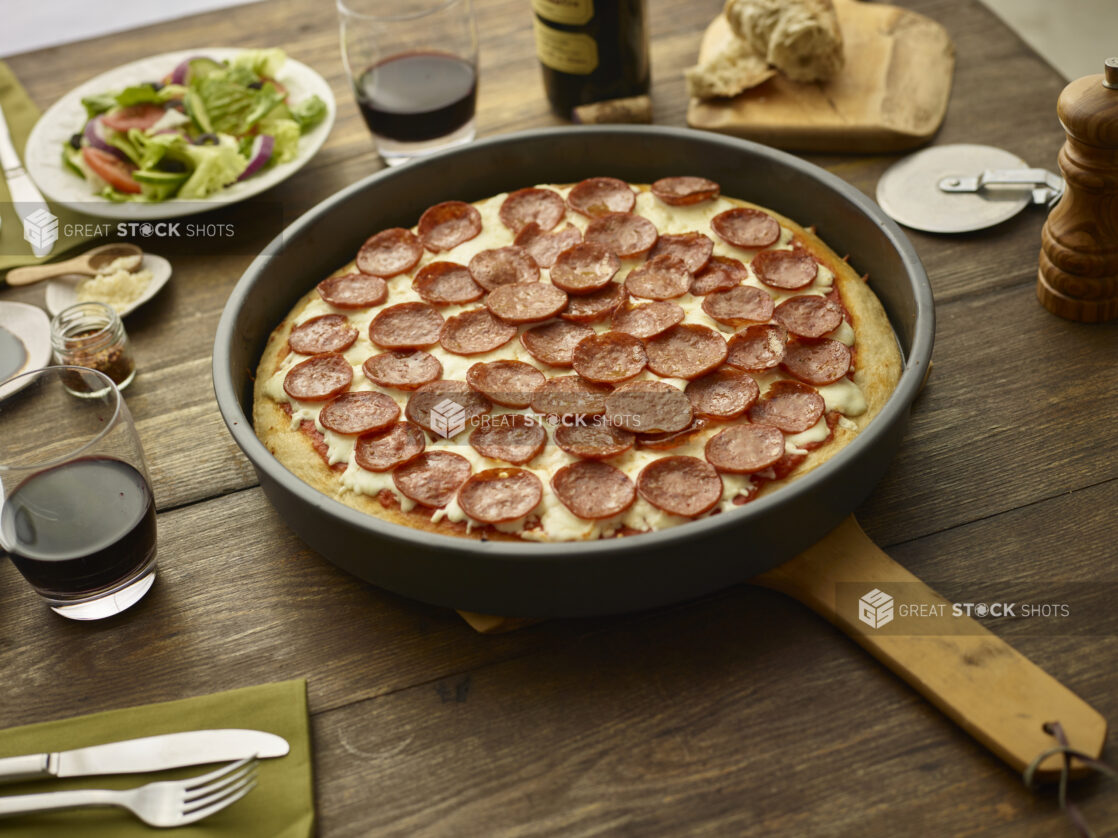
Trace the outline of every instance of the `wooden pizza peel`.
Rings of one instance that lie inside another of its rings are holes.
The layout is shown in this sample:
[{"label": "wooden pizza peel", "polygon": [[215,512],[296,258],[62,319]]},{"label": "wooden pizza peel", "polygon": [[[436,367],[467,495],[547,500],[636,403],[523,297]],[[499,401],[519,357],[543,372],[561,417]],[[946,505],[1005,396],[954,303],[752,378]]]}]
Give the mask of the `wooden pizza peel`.
[{"label": "wooden pizza peel", "polygon": [[[932,137],[944,118],[950,93],[954,66],[954,47],[944,27],[919,13],[889,5],[851,0],[833,0],[844,40],[845,66],[829,82],[807,84],[792,81],[780,74],[734,98],[690,101],[686,121],[693,128],[729,134],[784,149],[803,151],[862,152],[896,151],[921,145]],[[706,29],[697,61],[708,61],[734,35],[721,14]]]}]

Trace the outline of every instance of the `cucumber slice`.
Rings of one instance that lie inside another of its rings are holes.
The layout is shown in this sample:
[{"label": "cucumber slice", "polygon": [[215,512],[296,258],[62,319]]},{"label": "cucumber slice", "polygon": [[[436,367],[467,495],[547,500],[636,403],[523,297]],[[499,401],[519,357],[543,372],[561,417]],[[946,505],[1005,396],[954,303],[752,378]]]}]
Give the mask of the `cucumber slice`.
[{"label": "cucumber slice", "polygon": [[201,57],[190,61],[188,67],[188,77],[191,81],[195,81],[204,78],[213,72],[225,69],[223,65],[209,58]]}]

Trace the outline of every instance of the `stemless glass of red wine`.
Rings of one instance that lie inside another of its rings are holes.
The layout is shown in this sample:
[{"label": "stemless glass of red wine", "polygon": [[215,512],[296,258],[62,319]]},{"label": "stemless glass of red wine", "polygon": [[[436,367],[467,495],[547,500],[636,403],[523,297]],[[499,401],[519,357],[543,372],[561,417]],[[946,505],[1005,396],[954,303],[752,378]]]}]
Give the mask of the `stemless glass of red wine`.
[{"label": "stemless glass of red wine", "polygon": [[75,620],[94,620],[114,616],[139,601],[155,582],[156,514],[142,449],[127,407],[113,380],[95,370],[72,366],[45,367],[9,380],[5,389],[10,394],[0,400],[0,479],[3,500],[0,509],[0,544],[25,578],[56,613]]},{"label": "stemless glass of red wine", "polygon": [[395,0],[337,0],[343,61],[353,85],[357,102],[383,160],[391,166],[444,148],[469,142],[474,138],[477,85],[477,35],[472,0],[414,0],[405,4]]}]

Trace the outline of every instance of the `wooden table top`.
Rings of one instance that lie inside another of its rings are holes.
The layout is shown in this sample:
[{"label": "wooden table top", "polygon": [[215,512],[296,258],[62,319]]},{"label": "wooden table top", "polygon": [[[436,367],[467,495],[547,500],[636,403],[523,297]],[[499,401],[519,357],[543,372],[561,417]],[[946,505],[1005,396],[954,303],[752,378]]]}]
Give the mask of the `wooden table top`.
[{"label": "wooden table top", "polygon": [[[1029,792],[1015,774],[836,630],[790,599],[744,584],[694,602],[642,614],[546,624],[501,636],[478,636],[454,613],[392,596],[345,574],[302,545],[270,507],[219,417],[210,382],[210,350],[222,305],[251,256],[177,257],[170,286],[128,320],[140,371],[126,394],[146,449],[159,507],[159,580],[145,602],[103,625],[73,624],[49,614],[7,561],[0,564],[0,723],[14,725],[296,677],[308,678],[321,835],[852,835],[942,834],[1044,836],[1071,834],[1051,791]],[[1013,583],[1035,602],[1064,582],[1099,591],[1118,584],[1114,545],[1118,540],[1118,324],[1087,326],[1052,317],[1033,298],[1043,212],[1029,209],[996,229],[951,238],[909,233],[930,274],[939,310],[934,370],[896,460],[858,517],[875,541],[952,601],[994,600]],[[93,74],[150,54],[202,45],[281,46],[328,78],[338,99],[338,119],[328,143],[306,169],[268,194],[292,217],[381,166],[344,78],[332,7],[314,0],[275,0],[10,58],[9,64],[41,108]],[[948,27],[958,51],[953,99],[936,143],[971,142],[1002,146],[1034,165],[1052,167],[1063,138],[1054,107],[1064,81],[976,0],[903,0]],[[482,136],[555,123],[542,96],[526,0],[476,0],[482,36],[478,128]],[[1118,719],[1118,613],[1110,596],[1074,600],[1066,629],[1011,635],[1013,645],[1112,719]],[[680,4],[650,0],[655,122],[682,126],[686,104],[682,77],[720,0]],[[869,194],[894,155],[811,157]],[[1073,790],[1097,828],[1118,824],[1118,793],[1088,779]],[[2,291],[2,299],[42,303],[42,287]],[[237,220],[236,207],[207,217]]]}]

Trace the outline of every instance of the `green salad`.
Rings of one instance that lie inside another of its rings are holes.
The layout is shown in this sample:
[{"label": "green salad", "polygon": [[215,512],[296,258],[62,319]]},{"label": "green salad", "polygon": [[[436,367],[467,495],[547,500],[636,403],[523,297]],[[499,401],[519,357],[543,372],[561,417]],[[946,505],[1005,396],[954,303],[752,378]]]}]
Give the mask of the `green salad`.
[{"label": "green salad", "polygon": [[287,57],[278,49],[246,50],[231,60],[219,62],[206,57],[189,58],[178,65],[165,78],[82,99],[88,117],[84,128],[64,145],[62,157],[65,166],[90,183],[95,193],[114,201],[161,202],[172,198],[199,200],[272,166],[295,159],[300,137],[327,116],[326,104],[316,95],[294,103],[276,78]]}]

